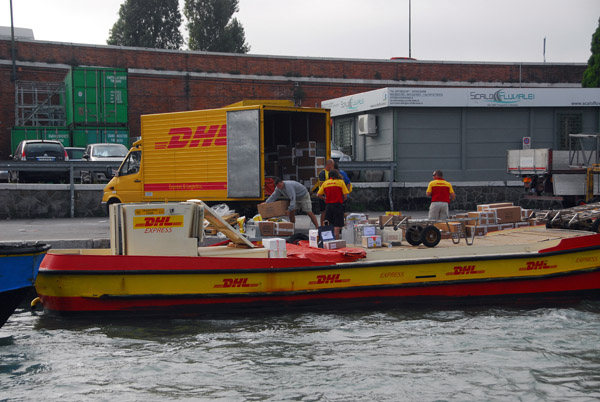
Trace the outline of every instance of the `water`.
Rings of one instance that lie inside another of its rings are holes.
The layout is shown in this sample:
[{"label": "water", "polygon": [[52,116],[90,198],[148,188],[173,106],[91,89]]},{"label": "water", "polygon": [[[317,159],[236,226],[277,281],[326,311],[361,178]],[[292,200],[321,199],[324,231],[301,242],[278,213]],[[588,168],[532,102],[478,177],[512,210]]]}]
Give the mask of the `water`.
[{"label": "water", "polygon": [[471,308],[447,310],[377,310],[337,313],[293,313],[212,320],[194,319],[127,320],[121,321],[60,319],[18,310],[0,330],[0,401],[284,401],[590,401],[600,399],[600,300],[575,305],[529,309],[491,308]]}]

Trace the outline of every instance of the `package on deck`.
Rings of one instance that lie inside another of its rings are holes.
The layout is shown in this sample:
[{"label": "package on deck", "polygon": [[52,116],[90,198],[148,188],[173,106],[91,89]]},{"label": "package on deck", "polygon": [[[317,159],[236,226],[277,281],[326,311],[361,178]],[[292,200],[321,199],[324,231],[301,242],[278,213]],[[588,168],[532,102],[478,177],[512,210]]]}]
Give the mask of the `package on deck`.
[{"label": "package on deck", "polygon": [[286,243],[285,239],[279,238],[269,238],[267,239],[263,239],[262,243],[264,248],[269,249],[269,258],[287,258]]},{"label": "package on deck", "polygon": [[533,216],[533,212],[534,213],[532,209],[521,209],[521,220],[525,221],[529,219]]},{"label": "package on deck", "polygon": [[294,234],[294,223],[290,222],[277,222],[275,228],[275,235],[280,236],[290,236]]},{"label": "package on deck", "polygon": [[264,219],[280,216],[286,215],[289,205],[289,201],[285,201],[277,201],[269,203],[264,203],[258,204],[258,212],[262,217]]},{"label": "package on deck", "polygon": [[515,205],[511,202],[505,202],[507,203],[503,203],[483,204],[477,205],[477,211],[487,211],[491,209],[495,209],[497,208],[514,206]]},{"label": "package on deck", "polygon": [[389,215],[385,215],[379,216],[379,226],[394,226],[399,223],[403,219],[401,215]]},{"label": "package on deck", "polygon": [[376,235],[376,230],[377,226],[372,224],[358,224],[354,226],[354,244],[362,244],[362,237],[367,236],[372,236]]},{"label": "package on deck", "polygon": [[356,224],[363,224],[367,222],[368,216],[364,214],[360,213],[351,213],[346,216],[346,222],[353,222]]},{"label": "package on deck", "polygon": [[275,227],[276,223],[275,222],[267,221],[259,221],[261,222],[257,222],[259,231],[261,236],[274,236],[275,234]]},{"label": "package on deck", "polygon": [[345,244],[354,244],[354,225],[352,222],[348,222],[344,228],[342,229],[340,237],[347,243]]},{"label": "package on deck", "polygon": [[319,236],[318,229],[313,229],[309,230],[309,246],[311,247],[318,248],[318,244]]},{"label": "package on deck", "polygon": [[252,220],[246,223],[246,233],[249,238],[255,238],[259,234],[259,230],[257,225],[255,221]]},{"label": "package on deck", "polygon": [[447,222],[440,222],[434,223],[434,226],[441,230],[443,232],[450,232],[455,233],[460,231],[462,226],[460,222],[456,222],[451,221]]},{"label": "package on deck", "polygon": [[496,210],[491,210],[487,211],[467,212],[467,218],[475,218],[466,222],[471,225],[480,225],[497,224],[497,217]]},{"label": "package on deck", "polygon": [[498,231],[500,230],[500,228],[498,224],[490,224],[488,225],[487,226],[487,233]]},{"label": "package on deck", "polygon": [[333,241],[328,241],[323,243],[324,249],[337,249],[346,247],[346,243],[345,240],[331,240]]},{"label": "package on deck", "polygon": [[465,225],[466,235],[468,236],[485,236],[487,233],[487,226],[485,226]]},{"label": "package on deck", "polygon": [[503,207],[495,208],[497,218],[499,224],[511,223],[520,222],[521,220],[521,206],[511,206],[509,207]]},{"label": "package on deck", "polygon": [[363,236],[362,239],[362,245],[363,247],[372,248],[381,247],[382,245],[382,241],[381,236],[377,235],[373,236]]},{"label": "package on deck", "polygon": [[386,243],[401,242],[403,237],[403,233],[402,229],[395,230],[391,227],[385,227],[383,231],[382,232],[382,241]]}]

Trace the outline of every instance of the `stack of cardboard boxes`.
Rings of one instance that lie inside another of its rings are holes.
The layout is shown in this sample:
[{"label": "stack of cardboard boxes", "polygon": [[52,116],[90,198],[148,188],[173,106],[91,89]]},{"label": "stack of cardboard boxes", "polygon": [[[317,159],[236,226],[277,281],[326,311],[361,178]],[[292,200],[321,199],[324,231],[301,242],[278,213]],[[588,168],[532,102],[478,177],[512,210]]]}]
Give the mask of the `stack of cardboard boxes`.
[{"label": "stack of cardboard boxes", "polygon": [[321,156],[317,156],[317,143],[313,141],[306,142],[297,142],[294,147],[283,145],[278,145],[276,151],[266,153],[266,159],[265,168],[267,176],[276,176],[286,180],[292,180],[300,182],[309,189],[313,187],[317,182],[318,173],[325,167],[325,157]]},{"label": "stack of cardboard boxes", "polygon": [[[530,209],[524,209],[511,203],[497,203],[493,204],[483,204],[477,205],[477,211],[459,214],[455,218],[473,218],[465,224],[466,234],[470,236],[474,231],[476,236],[482,236],[488,233],[496,231],[536,225],[536,221],[532,219],[533,211]],[[443,231],[458,232],[461,225],[460,223],[451,221],[447,223],[439,223],[435,225]]]}]

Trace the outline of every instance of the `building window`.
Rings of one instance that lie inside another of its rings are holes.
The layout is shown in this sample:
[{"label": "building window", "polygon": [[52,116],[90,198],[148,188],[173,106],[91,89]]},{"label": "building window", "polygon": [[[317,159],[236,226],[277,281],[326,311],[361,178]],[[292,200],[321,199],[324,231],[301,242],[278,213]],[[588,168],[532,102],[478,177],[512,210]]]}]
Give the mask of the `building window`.
[{"label": "building window", "polygon": [[574,149],[575,144],[571,139],[571,144],[569,144],[569,134],[577,134],[582,132],[582,113],[572,113],[570,114],[559,114],[558,118],[559,136],[559,149],[563,150]]},{"label": "building window", "polygon": [[346,118],[344,119],[339,119],[335,121],[334,130],[334,144],[344,153],[348,155],[353,156],[352,148],[353,140],[353,132],[354,118]]}]

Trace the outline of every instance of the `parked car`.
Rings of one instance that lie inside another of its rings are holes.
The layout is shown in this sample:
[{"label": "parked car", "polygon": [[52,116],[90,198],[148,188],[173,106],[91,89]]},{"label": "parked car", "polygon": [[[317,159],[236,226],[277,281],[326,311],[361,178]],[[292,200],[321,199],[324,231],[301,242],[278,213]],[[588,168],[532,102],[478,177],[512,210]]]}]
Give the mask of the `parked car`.
[{"label": "parked car", "polygon": [[83,147],[65,147],[68,156],[70,161],[74,161],[83,160],[83,156],[85,153],[85,148]]},{"label": "parked car", "polygon": [[[65,149],[59,141],[45,140],[25,140],[20,142],[15,151],[14,155],[9,156],[11,160],[19,161],[38,162],[61,162],[68,161],[69,159]],[[56,171],[46,170],[44,171],[9,171],[8,175],[8,179],[10,183],[39,182],[61,182],[68,183],[70,179],[69,171]]]},{"label": "parked car", "polygon": [[343,153],[335,144],[331,144],[331,159],[332,159],[337,162],[341,161],[342,162],[350,161],[353,159],[348,155]]},{"label": "parked car", "polygon": [[[83,161],[83,156],[85,152],[85,147],[65,147],[65,149],[69,158],[69,161]],[[74,181],[77,182],[81,182],[81,169],[74,169],[73,173]]]},{"label": "parked car", "polygon": [[[129,151],[124,145],[112,143],[98,143],[96,144],[88,144],[85,150],[83,157],[84,160],[96,162],[122,162]],[[82,170],[81,175],[81,179],[82,183],[96,183],[107,182],[114,176],[114,172],[109,178],[106,170],[102,171],[86,171]]]}]

